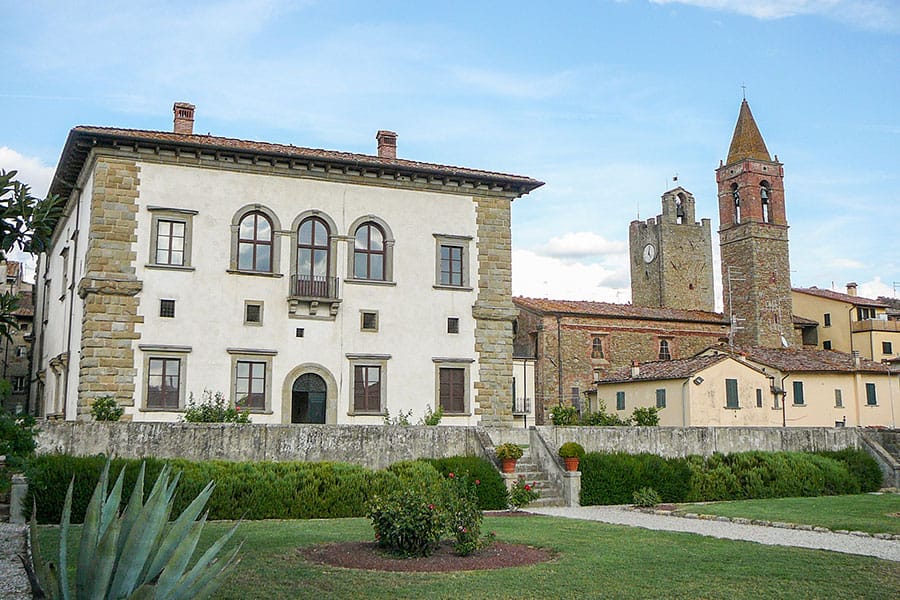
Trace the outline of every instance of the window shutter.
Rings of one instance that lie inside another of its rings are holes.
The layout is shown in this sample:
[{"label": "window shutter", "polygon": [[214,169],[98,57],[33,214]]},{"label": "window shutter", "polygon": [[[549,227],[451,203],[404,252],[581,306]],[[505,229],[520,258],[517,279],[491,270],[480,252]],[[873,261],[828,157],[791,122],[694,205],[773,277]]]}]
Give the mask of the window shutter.
[{"label": "window shutter", "polygon": [[736,379],[726,379],[726,408],[739,408],[738,383]]}]

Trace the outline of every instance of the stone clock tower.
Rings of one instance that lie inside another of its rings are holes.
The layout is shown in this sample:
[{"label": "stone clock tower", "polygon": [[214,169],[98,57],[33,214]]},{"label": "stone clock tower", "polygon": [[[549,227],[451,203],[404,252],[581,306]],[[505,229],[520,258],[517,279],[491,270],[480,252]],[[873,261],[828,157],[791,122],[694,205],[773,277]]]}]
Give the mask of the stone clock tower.
[{"label": "stone clock tower", "polygon": [[725,314],[732,319],[732,336],[735,344],[771,347],[793,346],[792,302],[789,264],[788,225],[786,220],[782,164],[771,158],[745,98],[742,102],[726,162],[716,170],[720,219],[720,243]]},{"label": "stone clock tower", "polygon": [[695,222],[695,201],[693,196],[681,186],[664,193],[662,197],[662,215],[643,221],[631,221],[629,231],[631,274],[632,304],[639,306],[714,311],[715,307],[714,298],[710,219],[704,219],[699,223]]}]

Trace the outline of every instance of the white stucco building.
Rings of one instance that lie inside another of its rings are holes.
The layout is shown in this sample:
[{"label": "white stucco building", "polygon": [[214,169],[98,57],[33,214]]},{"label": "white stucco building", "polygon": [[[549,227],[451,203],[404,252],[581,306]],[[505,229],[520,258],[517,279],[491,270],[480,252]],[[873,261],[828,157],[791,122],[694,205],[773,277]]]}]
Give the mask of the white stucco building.
[{"label": "white stucco building", "polygon": [[513,411],[511,266],[510,201],[542,185],[526,177],[396,159],[396,133],[379,131],[376,157],[192,134],[194,106],[177,103],[174,133],[79,126],[70,132],[50,191],[68,198],[65,216],[58,222],[50,251],[38,260],[34,399],[42,414],[72,420],[86,418],[95,397],[114,396],[132,420],[177,420],[190,395],[216,391],[253,412],[253,422],[381,423],[386,410],[392,415],[412,410],[414,422],[430,407],[444,406],[444,424],[511,424]]}]

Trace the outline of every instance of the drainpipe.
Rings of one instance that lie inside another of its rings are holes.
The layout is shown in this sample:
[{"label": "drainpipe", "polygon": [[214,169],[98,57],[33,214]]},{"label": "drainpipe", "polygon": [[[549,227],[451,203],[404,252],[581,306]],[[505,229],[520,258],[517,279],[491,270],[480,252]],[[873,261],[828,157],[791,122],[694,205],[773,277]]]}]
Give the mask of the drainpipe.
[{"label": "drainpipe", "polygon": [[853,342],[852,319],[852,313],[854,309],[854,306],[851,306],[848,312],[849,335],[850,337],[850,352],[852,355],[854,348]]},{"label": "drainpipe", "polygon": [[684,381],[682,385],[682,407],[683,427],[688,427],[689,418],[688,399],[688,387],[691,381],[690,377]]},{"label": "drainpipe", "polygon": [[786,401],[787,395],[785,385],[785,381],[791,374],[786,374],[781,380],[780,386],[782,390],[782,399],[781,403],[782,405],[782,409],[783,427],[786,427]]}]

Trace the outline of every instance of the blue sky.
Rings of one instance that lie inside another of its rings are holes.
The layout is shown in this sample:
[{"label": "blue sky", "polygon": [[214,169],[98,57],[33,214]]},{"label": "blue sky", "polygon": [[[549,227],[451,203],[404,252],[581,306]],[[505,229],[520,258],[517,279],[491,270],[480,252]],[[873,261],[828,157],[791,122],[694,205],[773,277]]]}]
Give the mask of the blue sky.
[{"label": "blue sky", "polygon": [[848,280],[860,282],[862,296],[893,295],[900,271],[900,4],[897,0],[636,0],[551,3],[525,2],[284,2],[261,0],[206,2],[58,2],[0,0],[5,27],[0,40],[4,84],[0,92],[0,168],[16,170],[43,195],[69,129],[77,124],[170,130],[174,100],[197,105],[195,132],[372,154],[378,128],[399,133],[398,154],[404,158],[529,175],[547,184],[513,204],[514,293],[526,295],[625,302],[630,299],[627,246],[628,222],[660,213],[660,195],[677,181],[695,195],[698,215],[718,226],[714,171],[727,152],[742,95],[742,86],[770,151],[784,163],[794,286],[842,287]]}]

